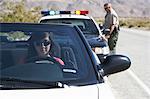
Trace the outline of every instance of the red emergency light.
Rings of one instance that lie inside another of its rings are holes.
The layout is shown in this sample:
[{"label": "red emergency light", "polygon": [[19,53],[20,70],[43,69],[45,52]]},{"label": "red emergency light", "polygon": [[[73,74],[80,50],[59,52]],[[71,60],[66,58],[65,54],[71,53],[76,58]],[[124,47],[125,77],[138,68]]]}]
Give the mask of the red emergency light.
[{"label": "red emergency light", "polygon": [[83,10],[77,10],[76,9],[75,14],[81,15],[85,15],[89,13],[89,11]]}]

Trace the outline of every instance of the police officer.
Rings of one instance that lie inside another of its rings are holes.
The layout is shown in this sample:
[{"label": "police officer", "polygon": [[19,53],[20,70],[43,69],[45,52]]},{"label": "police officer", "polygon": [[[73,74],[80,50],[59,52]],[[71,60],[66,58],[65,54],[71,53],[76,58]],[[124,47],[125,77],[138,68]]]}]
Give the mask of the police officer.
[{"label": "police officer", "polygon": [[110,29],[110,32],[107,34],[105,34],[106,39],[108,39],[108,43],[110,50],[110,54],[115,54],[116,52],[116,44],[118,39],[119,25],[119,19],[117,14],[113,8],[112,7],[110,3],[105,3],[104,6],[105,12],[106,10],[105,20],[103,26],[104,29]]}]

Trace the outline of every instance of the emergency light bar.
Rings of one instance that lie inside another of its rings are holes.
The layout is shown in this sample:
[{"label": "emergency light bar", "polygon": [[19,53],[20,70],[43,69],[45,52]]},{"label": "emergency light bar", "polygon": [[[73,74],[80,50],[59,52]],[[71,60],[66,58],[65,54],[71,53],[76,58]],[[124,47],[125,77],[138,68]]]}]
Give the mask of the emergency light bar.
[{"label": "emergency light bar", "polygon": [[65,14],[74,14],[81,15],[85,15],[89,13],[88,11],[84,10],[80,11],[82,10],[73,11],[75,12],[67,11],[57,11],[49,10],[51,11],[48,10],[46,11],[41,11],[41,14],[44,16],[52,15]]}]

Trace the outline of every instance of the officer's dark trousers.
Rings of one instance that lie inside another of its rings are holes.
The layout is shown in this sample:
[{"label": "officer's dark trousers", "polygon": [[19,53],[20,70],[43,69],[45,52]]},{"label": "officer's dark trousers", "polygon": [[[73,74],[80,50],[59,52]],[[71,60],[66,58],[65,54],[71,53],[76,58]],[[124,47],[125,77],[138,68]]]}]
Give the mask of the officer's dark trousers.
[{"label": "officer's dark trousers", "polygon": [[108,38],[108,43],[110,51],[113,51],[115,54],[116,49],[116,45],[118,40],[118,34],[120,33],[116,32],[113,32],[110,36],[109,40]]}]

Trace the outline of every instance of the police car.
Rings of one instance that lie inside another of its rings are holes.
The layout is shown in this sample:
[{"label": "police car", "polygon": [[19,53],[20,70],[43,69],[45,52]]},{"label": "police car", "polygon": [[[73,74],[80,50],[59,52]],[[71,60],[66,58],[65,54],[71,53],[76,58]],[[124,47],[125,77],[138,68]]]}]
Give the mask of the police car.
[{"label": "police car", "polygon": [[42,17],[39,21],[39,23],[52,23],[65,24],[69,24],[78,26],[83,33],[87,39],[89,43],[94,51],[98,56],[101,56],[100,60],[102,61],[105,55],[106,57],[109,53],[109,48],[107,43],[106,40],[103,39],[101,31],[99,26],[96,22],[93,17],[89,16],[88,15],[89,12],[87,11],[82,11],[78,10],[73,12],[71,11],[41,11]]}]

